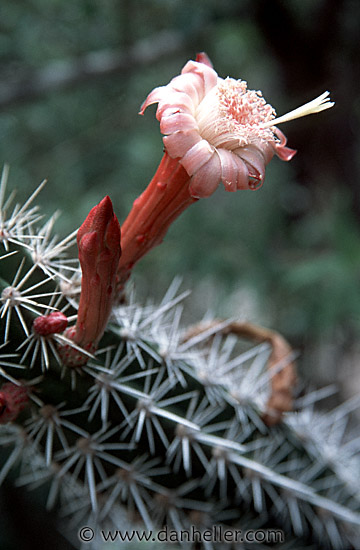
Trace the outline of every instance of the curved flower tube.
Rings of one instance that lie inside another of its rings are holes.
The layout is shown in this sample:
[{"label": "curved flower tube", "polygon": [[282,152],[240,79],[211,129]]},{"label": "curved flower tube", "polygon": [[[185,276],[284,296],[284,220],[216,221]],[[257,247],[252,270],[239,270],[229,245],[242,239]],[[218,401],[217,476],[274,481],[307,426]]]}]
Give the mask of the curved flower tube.
[{"label": "curved flower tube", "polygon": [[119,262],[117,278],[118,287],[121,291],[135,263],[153,247],[161,242],[170,225],[183,210],[198,199],[211,196],[222,181],[226,191],[234,192],[239,189],[257,189],[264,183],[265,168],[275,154],[283,161],[289,161],[297,151],[286,146],[286,137],[275,124],[324,110],[333,105],[326,92],[311,102],[279,118],[275,118],[275,111],[264,99],[260,91],[248,90],[246,82],[229,78],[223,79],[218,76],[205,53],[197,55],[196,61],[189,61],[182,70],[180,75],[172,79],[168,85],[156,88],[150,93],[141,107],[140,114],[150,105],[157,103],[156,117],[159,121],[165,147],[165,154],[156,173],[147,188],[135,202],[122,227],[122,255]]}]

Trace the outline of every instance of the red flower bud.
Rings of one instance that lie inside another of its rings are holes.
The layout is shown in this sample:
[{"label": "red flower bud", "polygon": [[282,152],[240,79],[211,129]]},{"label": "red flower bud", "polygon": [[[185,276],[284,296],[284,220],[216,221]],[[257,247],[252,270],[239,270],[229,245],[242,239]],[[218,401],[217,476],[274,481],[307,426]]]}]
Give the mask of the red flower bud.
[{"label": "red flower bud", "polygon": [[[80,347],[87,350],[94,350],[103,334],[111,312],[115,287],[117,267],[121,253],[120,240],[120,226],[116,216],[113,211],[111,200],[107,195],[100,203],[91,210],[78,232],[77,239],[82,276],[80,300],[76,326],[68,329],[66,335]],[[79,352],[65,346],[59,349],[63,362],[69,366],[79,366]],[[85,364],[88,358],[85,354],[83,359],[80,363]],[[74,354],[74,361],[71,359]]]},{"label": "red flower bud", "polygon": [[19,414],[25,407],[28,404],[29,400],[27,389],[25,386],[18,386],[9,382],[2,385],[0,392],[0,424],[5,424],[16,419]]},{"label": "red flower bud", "polygon": [[35,333],[41,336],[46,336],[54,334],[61,333],[67,328],[68,320],[65,314],[59,311],[54,311],[47,315],[43,315],[36,318],[33,322],[32,328]]}]

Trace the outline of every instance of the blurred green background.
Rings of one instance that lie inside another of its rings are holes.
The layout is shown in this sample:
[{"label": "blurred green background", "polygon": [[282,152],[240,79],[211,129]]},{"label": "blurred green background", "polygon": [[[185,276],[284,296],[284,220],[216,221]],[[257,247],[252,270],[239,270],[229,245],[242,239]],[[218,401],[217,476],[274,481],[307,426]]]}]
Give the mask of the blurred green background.
[{"label": "blurred green background", "polygon": [[151,178],[162,155],[162,142],[153,106],[141,117],[137,115],[141,103],[153,88],[167,83],[197,51],[207,51],[219,75],[245,79],[251,89],[260,89],[280,115],[330,89],[336,107],[327,112],[282,125],[290,146],[299,152],[289,164],[274,159],[268,168],[265,185],[257,192],[245,191],[230,195],[220,187],[214,197],[197,202],[176,221],[162,244],[137,265],[134,279],[140,296],[162,295],[176,274],[184,277],[183,287],[194,289],[186,304],[186,320],[195,321],[210,307],[216,314],[244,318],[281,331],[302,354],[298,364],[303,376],[319,383],[337,379],[343,388],[354,385],[352,365],[357,363],[360,320],[360,276],[359,97],[360,67],[359,63],[360,3],[356,0],[196,0],[2,0],[0,8],[0,163],[10,163],[10,185],[18,187],[18,197],[24,199],[44,177],[49,181],[39,200],[47,216],[59,208],[63,213],[56,227],[61,237],[80,225],[90,208],[109,193],[120,221],[124,220],[133,202]]},{"label": "blurred green background", "polygon": [[[135,269],[134,278],[139,295],[161,297],[175,276],[183,276],[183,287],[194,289],[187,301],[185,320],[196,321],[211,307],[215,314],[239,317],[279,330],[300,353],[299,366],[301,377],[316,384],[337,381],[345,397],[359,390],[360,254],[359,118],[360,114],[360,2],[356,0],[31,0],[2,0],[0,6],[0,163],[10,164],[10,185],[18,188],[18,198],[23,201],[45,177],[49,183],[38,199],[47,217],[59,208],[63,213],[56,226],[61,237],[80,225],[90,208],[109,193],[120,221],[124,220],[133,202],[151,178],[162,155],[162,143],[153,106],[142,118],[137,115],[141,103],[153,88],[167,83],[198,50],[207,52],[220,76],[246,79],[251,89],[260,89],[280,115],[304,103],[328,89],[337,105],[330,111],[283,125],[290,146],[299,151],[290,164],[274,159],[268,167],[265,185],[259,191],[228,194],[221,187],[213,197],[197,202],[174,223],[163,244],[146,257]],[[5,550],[47,547],[52,524],[36,511],[36,502],[27,507],[27,493],[7,489],[2,489],[0,518]],[[52,548],[69,548],[56,536],[51,539]],[[19,540],[19,523],[24,534]]]}]

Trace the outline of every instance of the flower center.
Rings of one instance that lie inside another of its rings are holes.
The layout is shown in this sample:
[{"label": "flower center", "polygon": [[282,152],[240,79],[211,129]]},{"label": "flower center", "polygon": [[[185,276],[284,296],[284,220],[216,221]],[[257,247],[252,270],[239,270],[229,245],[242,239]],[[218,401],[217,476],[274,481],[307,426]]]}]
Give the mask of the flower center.
[{"label": "flower center", "polygon": [[250,144],[258,143],[260,141],[274,141],[275,137],[270,127],[264,128],[265,123],[269,126],[270,121],[275,118],[276,113],[272,106],[267,104],[260,91],[248,90],[246,81],[228,78],[218,80],[218,84],[203,99],[196,109],[195,116],[199,126],[200,135],[215,147],[223,147],[230,150]]},{"label": "flower center", "polygon": [[243,125],[257,126],[262,123],[267,122],[275,118],[275,111],[271,106],[267,104],[260,91],[247,90],[247,85],[245,81],[228,78],[218,84],[218,91],[220,110],[221,114],[226,117],[229,121]]}]

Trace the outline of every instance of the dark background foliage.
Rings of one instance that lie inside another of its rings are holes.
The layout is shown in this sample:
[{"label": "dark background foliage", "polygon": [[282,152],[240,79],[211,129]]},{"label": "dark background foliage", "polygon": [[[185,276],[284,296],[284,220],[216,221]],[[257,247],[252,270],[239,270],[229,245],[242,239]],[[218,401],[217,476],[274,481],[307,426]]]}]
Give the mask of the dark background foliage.
[{"label": "dark background foliage", "polygon": [[25,198],[44,177],[49,181],[39,199],[48,216],[56,209],[63,211],[57,227],[61,236],[79,226],[91,207],[109,193],[121,223],[134,200],[150,179],[162,155],[162,143],[153,107],[142,118],[136,115],[149,90],[168,82],[197,51],[206,50],[219,74],[247,80],[250,88],[261,90],[280,115],[329,89],[337,105],[331,111],[288,123],[282,127],[297,154],[290,164],[274,160],[267,169],[267,182],[258,192],[240,192],[230,196],[219,187],[216,196],[196,203],[173,225],[164,243],[141,262],[135,272],[136,287],[142,295],[162,294],[175,275],[184,276],[184,286],[195,289],[189,302],[189,319],[195,319],[211,306],[218,314],[245,317],[281,331],[301,353],[300,365],[303,375],[324,381],[337,377],[341,385],[347,385],[349,362],[356,362],[360,309],[360,198],[358,153],[360,4],[355,0],[224,0],[147,0],[2,0],[0,10],[0,161],[10,163],[10,183],[18,188],[19,197]]}]

